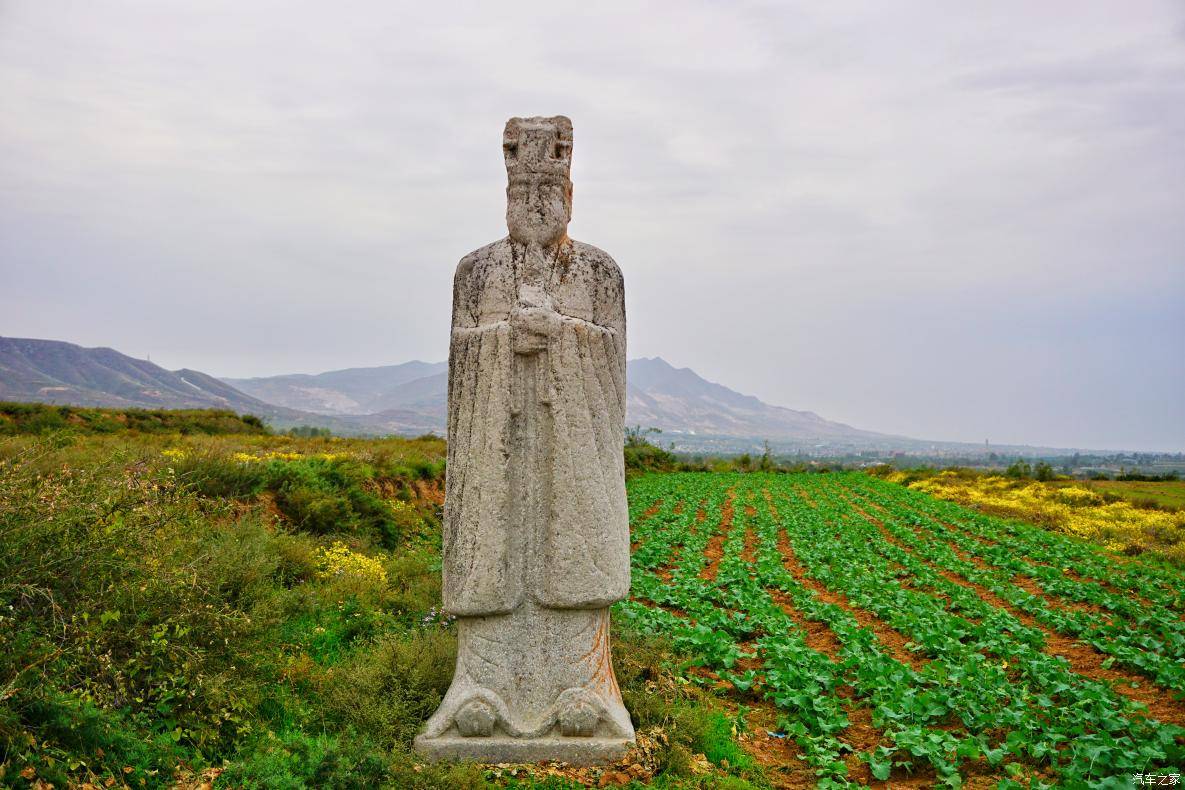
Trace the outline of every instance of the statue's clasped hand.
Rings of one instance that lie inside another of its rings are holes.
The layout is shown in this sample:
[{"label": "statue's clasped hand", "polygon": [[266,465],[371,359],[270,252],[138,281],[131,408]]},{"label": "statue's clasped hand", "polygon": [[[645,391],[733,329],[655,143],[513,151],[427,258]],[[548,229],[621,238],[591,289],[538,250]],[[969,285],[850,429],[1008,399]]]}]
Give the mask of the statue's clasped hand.
[{"label": "statue's clasped hand", "polygon": [[517,307],[511,312],[510,319],[511,336],[514,352],[521,354],[532,354],[547,350],[550,340],[557,334],[560,324],[560,316],[555,310],[545,307]]}]

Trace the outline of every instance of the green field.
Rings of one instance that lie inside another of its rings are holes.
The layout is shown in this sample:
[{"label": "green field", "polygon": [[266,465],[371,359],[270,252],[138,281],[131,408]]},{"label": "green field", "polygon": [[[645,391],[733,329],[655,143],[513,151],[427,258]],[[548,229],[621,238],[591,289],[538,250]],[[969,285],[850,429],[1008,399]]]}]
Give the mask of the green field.
[{"label": "green field", "polygon": [[634,625],[673,635],[675,646],[694,655],[709,682],[772,704],[781,715],[779,726],[825,783],[888,781],[988,785],[1129,786],[1133,774],[1180,772],[1185,760],[1185,574],[1153,565],[1120,561],[1082,542],[1019,523],[1002,521],[862,474],[799,475],[680,474],[645,477],[631,485],[635,543],[633,600],[620,609]]},{"label": "green field", "polygon": [[1086,481],[1075,481],[1074,485],[1088,487],[1102,493],[1109,493],[1134,503],[1152,503],[1160,507],[1175,509],[1185,509],[1185,481],[1134,481],[1088,480]]}]

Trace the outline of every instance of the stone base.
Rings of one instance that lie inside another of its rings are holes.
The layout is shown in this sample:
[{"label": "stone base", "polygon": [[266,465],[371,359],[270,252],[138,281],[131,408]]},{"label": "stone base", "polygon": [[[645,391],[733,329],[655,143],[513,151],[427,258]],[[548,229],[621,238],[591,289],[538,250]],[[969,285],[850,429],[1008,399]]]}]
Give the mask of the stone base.
[{"label": "stone base", "polygon": [[436,737],[418,736],[414,742],[415,752],[432,761],[464,761],[480,763],[528,763],[544,761],[558,761],[576,765],[599,765],[613,762],[621,758],[635,743],[633,738],[543,736],[538,738],[515,738],[507,736],[469,737],[449,733]]}]

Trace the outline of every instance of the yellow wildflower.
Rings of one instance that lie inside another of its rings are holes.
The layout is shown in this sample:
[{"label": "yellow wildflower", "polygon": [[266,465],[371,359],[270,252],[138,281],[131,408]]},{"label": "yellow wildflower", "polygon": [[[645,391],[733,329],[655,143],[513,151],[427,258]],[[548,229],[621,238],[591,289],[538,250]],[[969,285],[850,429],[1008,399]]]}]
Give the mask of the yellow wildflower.
[{"label": "yellow wildflower", "polygon": [[287,461],[298,460],[303,457],[300,453],[290,452],[269,451],[264,458],[267,460],[283,460]]},{"label": "yellow wildflower", "polygon": [[1106,503],[1096,492],[1077,486],[1049,486],[1035,481],[1018,481],[996,476],[961,478],[956,475],[944,473],[910,483],[910,487],[937,497],[977,508],[985,512],[1030,522],[1096,542],[1108,550],[1119,553],[1136,553],[1148,551],[1179,557],[1185,554],[1185,514],[1138,508],[1125,501]]},{"label": "yellow wildflower", "polygon": [[330,547],[318,549],[318,575],[321,579],[330,580],[345,578],[355,579],[371,583],[381,587],[387,584],[387,574],[384,566],[379,560],[353,551],[341,541],[335,541]]}]

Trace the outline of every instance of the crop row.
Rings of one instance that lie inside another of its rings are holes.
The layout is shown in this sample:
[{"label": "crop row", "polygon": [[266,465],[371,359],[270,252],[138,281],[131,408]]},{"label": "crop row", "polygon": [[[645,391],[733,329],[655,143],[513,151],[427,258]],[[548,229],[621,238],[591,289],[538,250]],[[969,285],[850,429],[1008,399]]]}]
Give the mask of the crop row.
[{"label": "crop row", "polygon": [[[1001,545],[987,545],[939,519],[901,505],[889,492],[862,492],[861,500],[879,505],[884,525],[918,552],[986,588],[1045,625],[1076,638],[1117,659],[1117,664],[1137,671],[1177,692],[1185,691],[1185,620],[1166,606],[1137,602],[1119,592],[1065,575],[1069,565],[1055,566],[1035,563]],[[1018,575],[1034,577],[1042,593],[1056,599],[1098,607],[1092,612],[1063,607],[1050,607],[1048,598],[1025,590],[1011,581]]]},{"label": "crop row", "polygon": [[[1047,644],[1054,631],[1072,635],[1171,689],[1179,688],[1180,625],[1159,569],[1144,574],[1139,603],[1089,580],[1100,558],[1075,563],[1083,578],[1064,577],[1062,587],[1043,577],[1035,534],[1016,527],[1002,535],[969,513],[902,488],[859,475],[686,474],[646,477],[630,482],[634,522],[634,599],[621,605],[622,613],[640,627],[667,634],[705,669],[730,682],[735,694],[771,701],[782,713],[781,726],[827,785],[926,772],[953,786],[972,773],[1025,777],[1035,783],[1095,782],[1181,765],[1183,728],[1157,718],[1104,680],[1085,676]],[[1103,608],[1110,614],[1056,609],[1011,581],[1024,571],[1052,594]],[[856,720],[871,722],[875,739],[854,726]],[[1001,537],[1032,550],[1025,553],[998,542]]]}]

